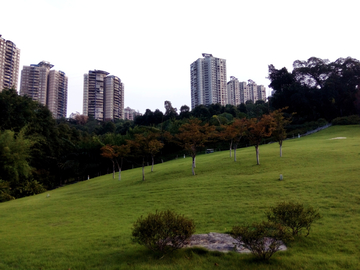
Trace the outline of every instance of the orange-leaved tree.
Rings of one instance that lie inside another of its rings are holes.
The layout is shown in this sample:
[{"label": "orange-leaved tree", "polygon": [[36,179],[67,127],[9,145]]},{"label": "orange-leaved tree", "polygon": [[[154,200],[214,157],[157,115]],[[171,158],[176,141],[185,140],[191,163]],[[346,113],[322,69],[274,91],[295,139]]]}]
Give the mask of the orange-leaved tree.
[{"label": "orange-leaved tree", "polygon": [[236,161],[236,151],[239,141],[240,143],[241,138],[245,136],[247,131],[248,122],[249,121],[245,118],[241,119],[235,119],[235,120],[232,125],[234,126],[234,130],[236,131],[236,135],[234,138],[234,161]]},{"label": "orange-leaved tree", "polygon": [[133,135],[135,136],[134,140],[127,140],[127,141],[131,148],[131,152],[134,157],[139,158],[141,159],[142,165],[142,180],[145,181],[145,173],[144,169],[145,165],[145,159],[147,155],[150,155],[152,159],[152,166],[151,171],[153,171],[154,159],[155,155],[162,149],[164,145],[163,143],[159,141],[159,139],[161,135],[159,132],[155,132],[148,130],[150,131],[145,132],[141,134],[137,134]]},{"label": "orange-leaved tree", "polygon": [[287,109],[289,107],[285,107],[274,111],[270,114],[274,119],[275,124],[275,128],[272,133],[272,135],[276,140],[279,144],[280,148],[280,157],[282,157],[282,148],[283,140],[285,140],[287,136],[286,129],[284,128],[292,122],[292,118],[290,117],[285,117],[283,111]]},{"label": "orange-leaved tree", "polygon": [[112,163],[113,167],[113,180],[115,177],[115,160],[117,156],[117,154],[114,149],[113,146],[109,145],[106,145],[101,148],[101,156],[102,156],[109,159]]},{"label": "orange-leaved tree", "polygon": [[211,140],[215,137],[215,126],[209,126],[208,122],[204,125],[201,125],[201,121],[198,119],[190,119],[188,123],[183,124],[179,129],[179,133],[174,136],[175,142],[184,149],[191,155],[192,159],[192,174],[195,175],[195,160],[198,149],[205,146],[205,144]]},{"label": "orange-leaved tree", "polygon": [[[127,156],[129,154],[130,150],[129,146],[124,144],[120,146],[116,145],[111,145],[107,144],[101,148],[101,156],[102,156],[111,160],[113,167],[113,180],[115,177],[115,162],[117,166],[119,171],[119,180],[121,180],[121,170],[123,162],[123,158]],[[119,165],[119,163],[117,159],[118,157],[121,161]]]},{"label": "orange-leaved tree", "polygon": [[248,138],[251,144],[255,146],[256,152],[257,165],[260,165],[259,154],[259,146],[263,139],[263,138],[271,136],[272,133],[275,127],[274,118],[270,115],[263,115],[260,119],[256,118],[251,118],[253,119],[248,120],[247,138]]},{"label": "orange-leaved tree", "polygon": [[[115,151],[117,154],[117,159],[116,158],[115,160],[118,166],[119,172],[119,182],[121,179],[121,172],[123,164],[123,159],[129,155],[130,151],[130,146],[125,144],[123,144],[119,146],[117,145],[114,146]],[[118,161],[118,160],[116,160],[120,158],[120,165]]]},{"label": "orange-leaved tree", "polygon": [[230,147],[230,157],[232,156],[231,153],[233,147],[234,151],[234,161],[236,161],[236,152],[237,146],[243,136],[245,136],[247,129],[247,123],[248,123],[246,118],[242,118],[244,119],[235,119],[230,125],[224,126],[224,130],[222,130],[219,134],[220,139],[225,141],[229,141]]}]

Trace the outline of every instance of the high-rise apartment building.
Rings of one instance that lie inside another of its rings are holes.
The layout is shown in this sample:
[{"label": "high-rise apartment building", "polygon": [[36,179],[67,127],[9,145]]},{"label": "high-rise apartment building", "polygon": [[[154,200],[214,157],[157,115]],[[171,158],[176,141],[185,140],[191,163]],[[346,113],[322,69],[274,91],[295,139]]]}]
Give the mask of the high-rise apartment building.
[{"label": "high-rise apartment building", "polygon": [[255,103],[258,99],[257,85],[254,81],[250,80],[248,80],[248,85],[247,85],[249,96],[249,100],[251,100]]},{"label": "high-rise apartment building", "polygon": [[47,62],[43,61],[38,64],[33,64],[29,66],[24,66],[21,72],[20,95],[25,96],[25,95],[31,98],[32,100],[37,101],[46,106],[47,98],[48,80],[48,76],[50,69],[54,66]]},{"label": "high-rise apartment building", "polygon": [[124,119],[124,86],[119,77],[113,76],[106,76],[104,82],[105,86],[104,93],[104,121],[110,120],[117,119]]},{"label": "high-rise apartment building", "polygon": [[66,117],[67,111],[67,97],[68,79],[64,72],[60,71],[52,70],[49,72],[48,79],[47,104],[47,106],[52,113],[54,118],[58,119],[59,118]]},{"label": "high-rise apartment building", "polygon": [[263,85],[259,85],[257,86],[258,100],[261,100],[266,101],[266,89]]},{"label": "high-rise apartment building", "polygon": [[230,79],[231,79],[227,84],[227,90],[228,100],[227,104],[230,104],[236,106],[240,104],[240,84],[238,80],[238,79],[233,76],[231,76]]},{"label": "high-rise apartment building", "polygon": [[88,116],[92,116],[96,119],[102,121],[106,120],[123,119],[124,117],[124,85],[118,77],[114,76],[108,76],[108,72],[100,70],[92,70],[88,74],[84,74],[84,84],[83,107],[83,114]]},{"label": "high-rise apartment building", "polygon": [[240,104],[243,103],[245,104],[247,100],[250,100],[248,86],[247,88],[247,83],[245,82],[241,82],[239,83],[240,93]]},{"label": "high-rise apartment building", "polygon": [[0,34],[0,92],[5,88],[13,88],[17,89],[19,69],[20,55],[20,49],[16,47],[14,43],[9,40],[5,40]]},{"label": "high-rise apartment building", "polygon": [[27,96],[36,101],[48,107],[54,118],[58,119],[59,118],[66,117],[67,109],[67,97],[68,79],[63,71],[49,70],[54,66],[47,61],[42,61],[38,64],[33,64],[29,66],[24,66],[21,73],[20,95]]},{"label": "high-rise apartment building", "polygon": [[212,54],[202,54],[204,58],[200,58],[194,62],[190,65],[191,81],[191,102],[192,110],[196,106],[202,104],[207,105],[214,104],[218,103],[224,106],[227,104],[228,100],[227,93],[226,70],[226,61],[227,60],[213,57]]}]

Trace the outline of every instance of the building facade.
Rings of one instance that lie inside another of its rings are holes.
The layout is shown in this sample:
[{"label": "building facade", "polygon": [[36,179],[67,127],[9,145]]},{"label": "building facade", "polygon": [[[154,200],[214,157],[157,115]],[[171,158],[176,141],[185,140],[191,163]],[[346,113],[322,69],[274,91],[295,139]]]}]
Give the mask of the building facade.
[{"label": "building facade", "polygon": [[20,49],[16,47],[14,43],[9,40],[5,40],[0,34],[0,92],[5,88],[13,88],[17,89],[19,71],[20,55]]},{"label": "building facade", "polygon": [[84,74],[84,83],[83,106],[83,114],[88,116],[92,116],[99,121],[120,119],[124,119],[124,85],[118,77],[111,75],[110,77],[108,72],[100,70],[92,70],[88,74]]},{"label": "building facade", "polygon": [[257,100],[261,100],[266,101],[266,88],[262,85],[258,85],[253,81],[248,79],[248,83],[244,82],[239,82],[235,77],[231,76],[231,80],[227,83],[228,91],[228,104],[234,105],[236,106],[242,103],[246,103],[246,101],[251,100],[255,103]]},{"label": "building facade", "polygon": [[117,119],[124,119],[124,85],[118,77],[112,75],[106,77],[104,82],[105,86],[104,91],[104,121],[110,120]]},{"label": "building facade", "polygon": [[231,76],[230,79],[231,79],[227,84],[227,90],[228,100],[227,104],[230,104],[236,106],[240,104],[240,84],[238,80],[238,79],[233,76]]},{"label": "building facade", "polygon": [[54,118],[58,119],[59,118],[66,117],[67,111],[67,95],[68,83],[68,79],[64,72],[60,71],[52,70],[49,72],[48,79],[47,104],[47,106],[52,113]]},{"label": "building facade", "polygon": [[131,107],[126,107],[124,110],[124,119],[133,121],[134,120],[136,116],[141,116],[142,114],[140,112],[136,111],[135,110],[130,108]]},{"label": "building facade", "polygon": [[24,66],[21,72],[20,95],[25,96],[25,95],[31,98],[32,100],[37,101],[46,106],[47,100],[48,78],[49,71],[54,66],[47,62],[43,61],[38,64],[33,64],[29,66]]},{"label": "building facade", "polygon": [[224,106],[227,104],[228,100],[227,92],[226,71],[226,61],[227,60],[213,57],[212,54],[206,54],[202,54],[204,58],[200,58],[194,62],[190,65],[191,83],[191,105],[193,110],[197,106],[202,104],[207,105],[214,104],[218,103]]},{"label": "building facade", "polygon": [[24,66],[21,73],[20,95],[30,97],[32,100],[37,101],[47,107],[51,111],[54,118],[58,119],[66,116],[67,112],[67,101],[68,79],[64,72],[60,71],[52,70],[53,65],[46,61],[42,61],[39,63],[28,66]]}]

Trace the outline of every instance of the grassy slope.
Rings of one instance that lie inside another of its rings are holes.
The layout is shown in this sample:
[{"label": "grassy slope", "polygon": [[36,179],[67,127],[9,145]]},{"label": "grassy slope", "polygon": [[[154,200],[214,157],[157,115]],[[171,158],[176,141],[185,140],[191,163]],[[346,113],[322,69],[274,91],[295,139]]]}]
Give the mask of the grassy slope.
[{"label": "grassy slope", "polygon": [[[282,159],[280,158],[278,144],[260,146],[260,166],[256,166],[255,147],[244,148],[237,151],[237,162],[233,162],[227,151],[198,156],[197,161],[196,176],[191,176],[191,158],[181,159],[154,166],[154,172],[150,174],[150,167],[146,167],[146,182],[141,182],[141,168],[123,172],[121,181],[113,180],[111,174],[50,191],[50,198],[43,194],[0,204],[0,269],[191,269],[334,269],[360,269],[360,181],[359,176],[360,126],[335,126],[310,136],[284,142]],[[264,210],[282,200],[293,200],[318,208],[323,217],[313,228],[308,238],[302,237],[290,244],[287,252],[277,253],[269,263],[254,262],[251,255],[223,254],[193,250],[180,251],[159,260],[144,248],[130,241],[131,225],[140,216],[156,210],[172,209],[194,219],[197,226],[196,233],[227,232],[232,226],[242,222],[260,221],[264,218]],[[344,140],[328,140],[335,137],[348,137]],[[284,181],[278,181],[280,173],[284,175]]]}]

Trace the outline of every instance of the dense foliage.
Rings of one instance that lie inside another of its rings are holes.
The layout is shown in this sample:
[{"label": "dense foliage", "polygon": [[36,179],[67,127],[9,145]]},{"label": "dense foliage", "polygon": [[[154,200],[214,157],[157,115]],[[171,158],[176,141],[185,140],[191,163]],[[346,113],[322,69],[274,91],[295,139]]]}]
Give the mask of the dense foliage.
[{"label": "dense foliage", "polygon": [[238,226],[233,227],[230,233],[233,238],[237,240],[239,244],[250,250],[256,257],[260,259],[267,260],[276,252],[280,250],[285,241],[289,240],[290,236],[287,231],[285,227],[278,223],[264,221],[259,223],[253,223],[252,225]]},{"label": "dense foliage", "polygon": [[293,64],[293,71],[289,72],[285,67],[281,69],[276,69],[273,65],[269,65],[269,78],[271,82],[269,85],[275,92],[270,100],[270,105],[276,109],[284,108],[288,106],[288,112],[296,112],[295,118],[295,122],[315,121],[321,117],[329,121],[337,117],[341,117],[360,113],[360,94],[359,90],[360,82],[360,62],[352,57],[340,58],[333,62],[328,60],[312,57],[305,61],[296,60]]},{"label": "dense foliage", "polygon": [[150,213],[147,217],[141,217],[134,223],[132,233],[133,241],[145,246],[150,249],[165,254],[180,248],[184,246],[187,239],[190,238],[195,231],[195,226],[194,221],[181,215],[169,210],[164,211],[158,211],[154,214]]},{"label": "dense foliage", "polygon": [[302,233],[303,230],[306,230],[306,236],[308,236],[310,232],[311,226],[316,220],[320,219],[320,213],[312,207],[305,208],[303,204],[299,203],[287,202],[279,202],[275,207],[271,207],[269,211],[266,212],[266,215],[269,221],[281,224],[283,226],[287,227],[291,232],[294,237]]}]

